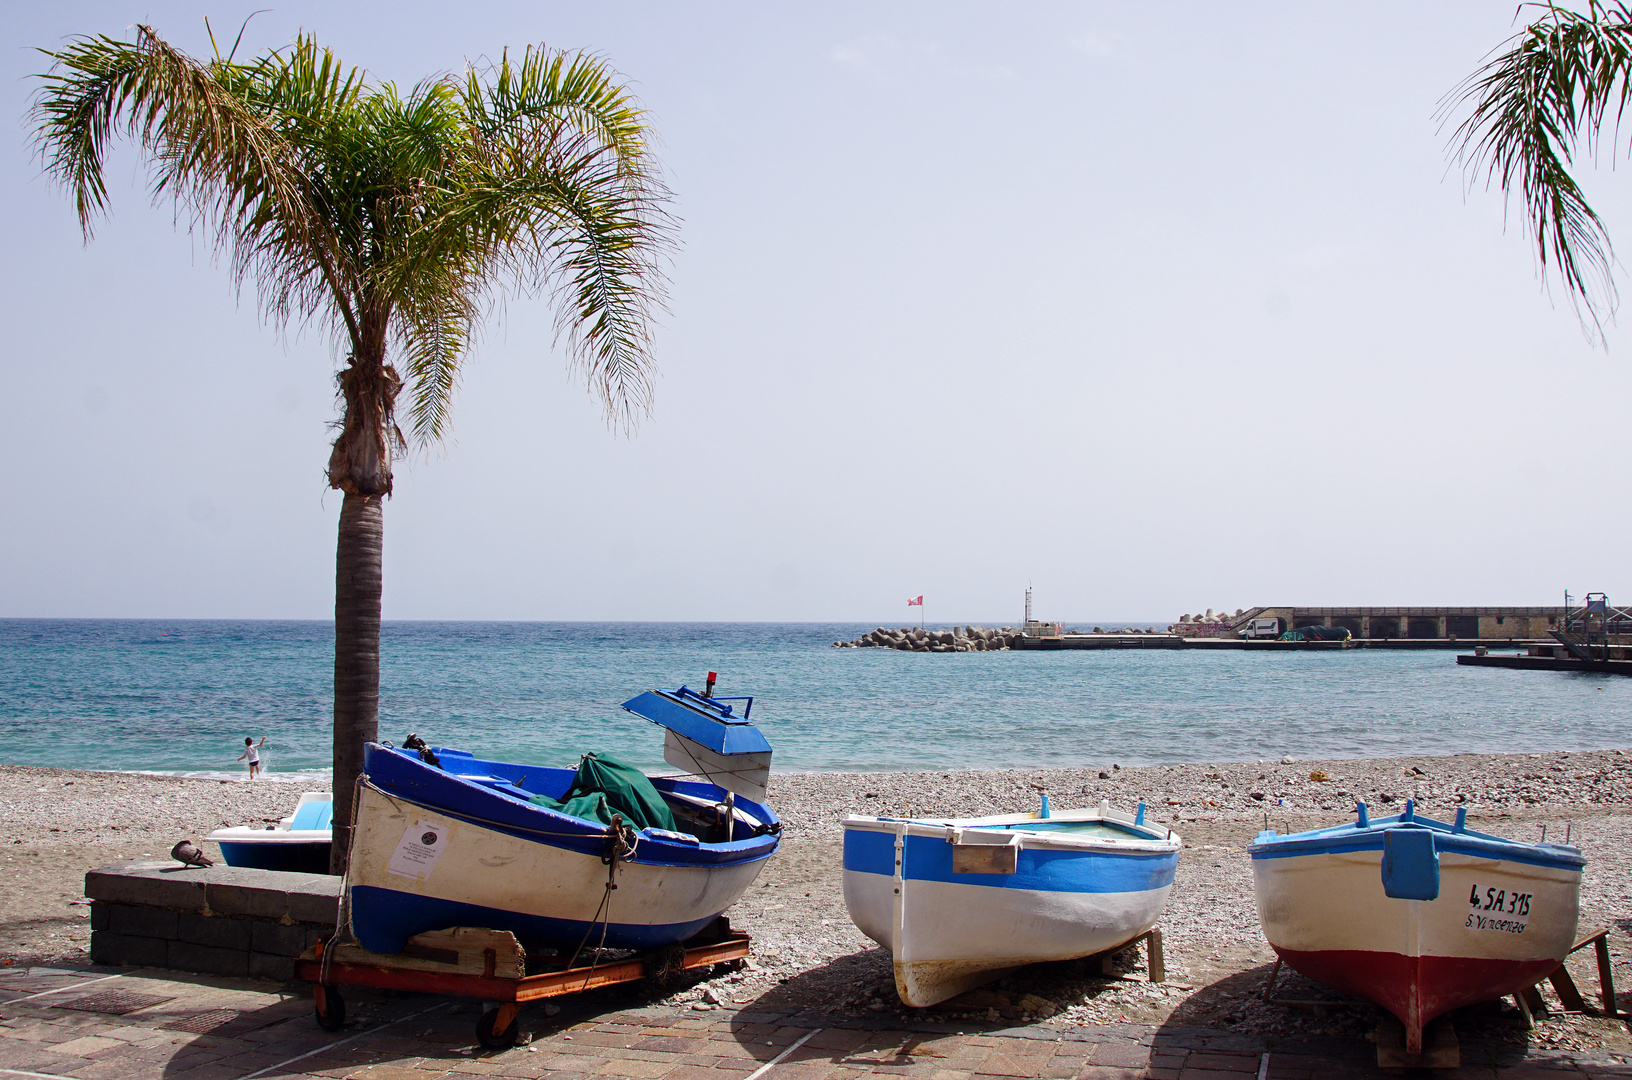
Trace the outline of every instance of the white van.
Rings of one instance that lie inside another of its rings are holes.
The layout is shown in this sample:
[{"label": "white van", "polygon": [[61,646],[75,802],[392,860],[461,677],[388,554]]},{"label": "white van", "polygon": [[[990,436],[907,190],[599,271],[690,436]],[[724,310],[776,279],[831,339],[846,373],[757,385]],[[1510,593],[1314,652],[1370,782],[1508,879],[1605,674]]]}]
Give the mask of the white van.
[{"label": "white van", "polygon": [[1279,636],[1282,631],[1282,620],[1278,618],[1257,618],[1250,621],[1236,633],[1238,637],[1246,639],[1275,638]]}]

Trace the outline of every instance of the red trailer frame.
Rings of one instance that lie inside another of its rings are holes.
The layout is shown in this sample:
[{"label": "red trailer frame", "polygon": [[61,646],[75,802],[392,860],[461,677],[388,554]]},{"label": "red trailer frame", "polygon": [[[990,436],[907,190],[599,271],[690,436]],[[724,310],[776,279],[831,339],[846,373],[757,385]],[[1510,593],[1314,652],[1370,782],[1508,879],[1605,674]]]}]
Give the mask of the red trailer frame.
[{"label": "red trailer frame", "polygon": [[656,992],[670,992],[683,972],[729,962],[738,967],[750,954],[751,937],[745,932],[733,930],[724,916],[693,937],[681,943],[607,962],[569,967],[556,957],[528,957],[528,966],[547,968],[539,973],[513,978],[495,974],[497,955],[493,948],[483,949],[483,971],[481,975],[406,968],[377,962],[357,963],[325,958],[329,943],[322,940],[295,963],[295,978],[313,984],[316,1020],[323,1029],[336,1032],[345,1024],[345,1004],[339,986],[359,986],[466,997],[499,1003],[497,1009],[486,1011],[476,1025],[478,1041],[486,1048],[497,1049],[515,1045],[520,1007],[526,1003],[628,982],[648,981]]}]

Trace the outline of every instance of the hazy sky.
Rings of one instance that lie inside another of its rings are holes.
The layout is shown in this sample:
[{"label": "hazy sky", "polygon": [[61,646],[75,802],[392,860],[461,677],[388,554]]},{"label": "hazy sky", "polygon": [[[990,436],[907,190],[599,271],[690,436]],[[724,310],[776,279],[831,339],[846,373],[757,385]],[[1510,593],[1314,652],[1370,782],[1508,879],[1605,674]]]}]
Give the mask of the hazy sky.
[{"label": "hazy sky", "polygon": [[[1555,604],[1566,587],[1627,601],[1627,414],[1632,411],[1632,339],[1612,328],[1608,350],[1590,348],[1567,301],[1541,289],[1527,239],[1482,186],[1465,193],[1433,115],[1441,98],[1513,29],[1514,3],[1215,4],[285,3],[147,3],[12,4],[3,25],[0,303],[8,336],[0,377],[0,616],[329,617],[338,495],[325,489],[334,360],[325,333],[279,338],[201,244],[150,203],[136,155],[114,155],[111,216],[84,246],[68,200],[40,176],[24,117],[45,46],[146,21],[185,49],[205,51],[204,15],[224,34],[259,6],[244,47],[282,46],[301,28],[377,78],[408,82],[529,41],[602,53],[632,81],[657,126],[681,228],[654,415],[629,440],[609,433],[593,400],[567,377],[543,303],[511,303],[469,358],[449,444],[404,466],[386,511],[385,617],[474,619],[835,620],[904,623],[906,596],[926,594],[929,621],[1017,621],[1028,581],[1042,617],[1168,620],[1201,608],[1270,604]],[[1613,236],[1632,244],[1632,177],[1605,163],[1586,183]]]}]

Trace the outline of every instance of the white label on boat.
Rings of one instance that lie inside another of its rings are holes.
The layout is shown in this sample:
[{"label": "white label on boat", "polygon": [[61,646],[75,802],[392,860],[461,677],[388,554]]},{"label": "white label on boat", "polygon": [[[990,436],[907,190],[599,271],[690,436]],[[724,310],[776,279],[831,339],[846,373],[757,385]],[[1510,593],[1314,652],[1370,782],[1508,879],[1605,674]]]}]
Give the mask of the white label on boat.
[{"label": "white label on boat", "polygon": [[409,826],[390,858],[388,870],[391,874],[412,878],[428,877],[436,865],[445,846],[449,827],[421,820]]},{"label": "white label on boat", "polygon": [[1482,886],[1473,883],[1467,902],[1469,906],[1464,928],[1477,931],[1521,934],[1525,932],[1531,911],[1533,894],[1528,892],[1509,891],[1500,886]]}]

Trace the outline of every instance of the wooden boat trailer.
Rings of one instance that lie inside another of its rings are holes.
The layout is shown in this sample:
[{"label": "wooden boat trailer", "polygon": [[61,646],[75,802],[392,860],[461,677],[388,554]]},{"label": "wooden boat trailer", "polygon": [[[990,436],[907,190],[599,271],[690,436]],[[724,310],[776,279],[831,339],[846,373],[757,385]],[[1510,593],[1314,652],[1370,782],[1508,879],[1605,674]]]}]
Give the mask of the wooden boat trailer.
[{"label": "wooden boat trailer", "polygon": [[326,1031],[340,1031],[346,1019],[341,986],[358,986],[465,997],[499,1003],[477,1020],[477,1040],[484,1048],[501,1049],[516,1044],[520,1008],[526,1003],[624,983],[645,981],[655,994],[673,991],[683,972],[725,963],[737,967],[750,955],[750,936],[732,929],[723,915],[695,936],[680,943],[604,962],[568,966],[564,957],[526,955],[510,932],[463,928],[418,935],[397,955],[374,954],[353,945],[319,942],[296,960],[295,978],[313,984],[316,1023]]}]

